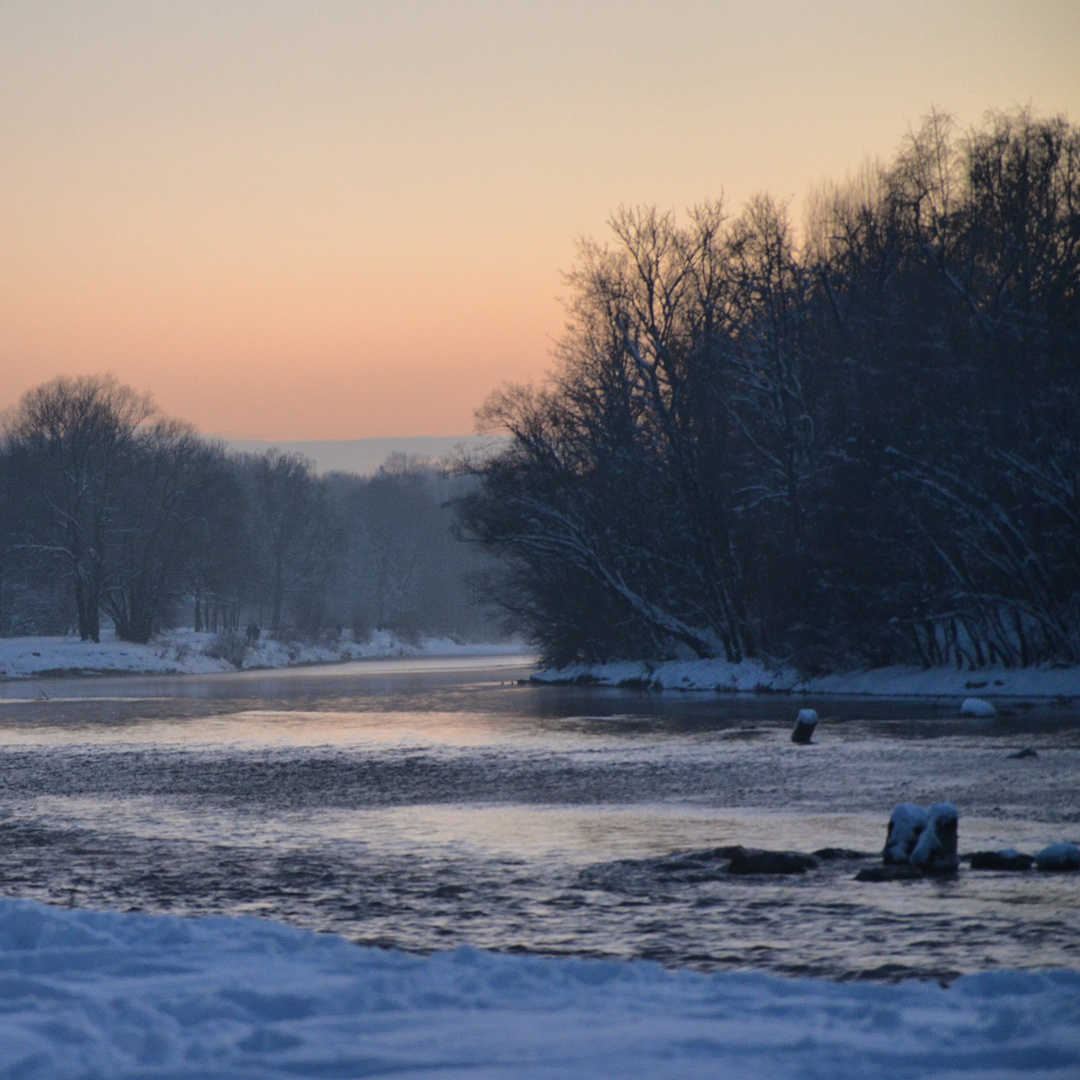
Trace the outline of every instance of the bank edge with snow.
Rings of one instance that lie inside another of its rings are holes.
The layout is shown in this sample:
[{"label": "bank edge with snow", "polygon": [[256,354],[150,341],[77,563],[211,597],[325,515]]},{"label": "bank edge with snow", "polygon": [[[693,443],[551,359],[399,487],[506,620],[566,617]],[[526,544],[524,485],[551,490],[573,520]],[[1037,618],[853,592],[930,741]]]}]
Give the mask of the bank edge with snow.
[{"label": "bank edge with snow", "polygon": [[465,1080],[689,1080],[693,1078],[871,1078],[977,1075],[983,1078],[1062,1080],[1080,1075],[1080,972],[1000,972],[963,977],[946,989],[929,983],[870,984],[733,973],[705,974],[665,970],[654,964],[499,955],[466,948],[425,957],[356,946],[342,939],[252,919],[194,919],[58,909],[11,899],[0,900],[0,1080],[60,1080],[96,1077],[174,1080],[388,1075]]},{"label": "bank edge with snow", "polygon": [[574,665],[534,672],[532,680],[539,683],[581,683],[652,690],[705,691],[724,693],[775,693],[885,697],[967,697],[975,693],[982,697],[1080,698],[1080,667],[1035,667],[1019,669],[990,668],[972,672],[946,668],[924,669],[898,666],[850,671],[817,677],[805,677],[790,669],[772,667],[755,660],[732,663],[717,659],[655,663],[626,661],[594,665]]},{"label": "bank edge with snow", "polygon": [[365,641],[355,642],[348,634],[336,641],[317,643],[281,641],[264,636],[254,643],[222,643],[216,634],[178,630],[163,633],[147,644],[134,644],[107,638],[96,644],[73,637],[30,637],[0,638],[0,681],[59,675],[156,674],[209,674],[235,671],[240,670],[269,669],[367,659],[402,657],[504,656],[523,653],[521,643],[460,643],[448,638],[425,638],[409,643],[386,631],[376,631]]}]

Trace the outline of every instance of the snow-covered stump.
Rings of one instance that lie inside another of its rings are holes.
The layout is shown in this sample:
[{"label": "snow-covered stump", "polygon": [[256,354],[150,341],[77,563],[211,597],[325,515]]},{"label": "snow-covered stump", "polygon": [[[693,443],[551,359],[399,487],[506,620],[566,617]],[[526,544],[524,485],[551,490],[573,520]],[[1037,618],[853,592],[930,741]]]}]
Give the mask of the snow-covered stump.
[{"label": "snow-covered stump", "polygon": [[885,845],[882,854],[884,865],[906,865],[922,833],[929,823],[929,815],[924,808],[912,803],[900,803],[894,809],[889,820]]},{"label": "snow-covered stump", "polygon": [[813,709],[803,709],[798,712],[794,728],[791,735],[791,741],[800,745],[805,745],[810,743],[818,721],[818,713]]},{"label": "snow-covered stump", "polygon": [[958,809],[953,803],[935,803],[928,810],[928,824],[919,837],[915,847],[909,857],[910,864],[929,874],[954,874],[958,868]]},{"label": "snow-covered stump", "polygon": [[895,881],[931,875],[955,874],[958,868],[958,809],[951,803],[936,803],[927,810],[913,803],[901,803],[895,807],[890,817],[885,846],[882,852],[882,865],[863,869],[855,876],[858,881]]}]

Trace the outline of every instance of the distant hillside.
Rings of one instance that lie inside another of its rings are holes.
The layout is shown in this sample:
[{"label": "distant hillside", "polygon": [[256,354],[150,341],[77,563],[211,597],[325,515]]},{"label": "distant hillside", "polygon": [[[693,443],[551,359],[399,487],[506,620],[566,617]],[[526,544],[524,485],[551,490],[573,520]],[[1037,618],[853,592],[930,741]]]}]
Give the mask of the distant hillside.
[{"label": "distant hillside", "polygon": [[403,454],[422,458],[439,459],[451,454],[461,446],[472,452],[482,452],[486,449],[500,445],[504,440],[495,436],[468,436],[428,437],[395,437],[340,440],[285,440],[279,441],[226,439],[222,440],[229,448],[241,452],[259,453],[275,447],[284,452],[301,454],[313,460],[319,474],[341,471],[370,476],[393,454]]}]

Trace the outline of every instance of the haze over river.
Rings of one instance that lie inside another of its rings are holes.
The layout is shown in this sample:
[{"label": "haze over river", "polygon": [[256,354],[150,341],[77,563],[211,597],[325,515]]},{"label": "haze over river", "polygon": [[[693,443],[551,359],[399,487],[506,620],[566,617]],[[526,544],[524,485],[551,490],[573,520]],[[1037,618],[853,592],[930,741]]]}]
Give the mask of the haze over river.
[{"label": "haze over river", "polygon": [[[1074,706],[1007,706],[993,719],[956,719],[957,704],[677,694],[524,684],[529,660],[522,658],[370,661],[329,667],[212,676],[97,678],[0,684],[0,894],[84,907],[180,914],[251,914],[341,934],[357,942],[426,951],[467,943],[495,950],[653,959],[673,967],[754,969],[842,978],[950,977],[997,967],[1080,967],[1080,876],[962,871],[958,879],[870,884],[852,880],[869,858],[828,860],[801,877],[734,877],[719,859],[673,860],[671,854],[732,844],[809,851],[832,845],[877,854],[894,803],[951,800],[960,807],[960,852],[1009,846],[1030,852],[1057,840],[1080,840],[1080,723]],[[814,744],[800,748],[788,740],[795,710],[805,704],[823,713]],[[1020,747],[1034,747],[1037,757],[1009,758]]]}]

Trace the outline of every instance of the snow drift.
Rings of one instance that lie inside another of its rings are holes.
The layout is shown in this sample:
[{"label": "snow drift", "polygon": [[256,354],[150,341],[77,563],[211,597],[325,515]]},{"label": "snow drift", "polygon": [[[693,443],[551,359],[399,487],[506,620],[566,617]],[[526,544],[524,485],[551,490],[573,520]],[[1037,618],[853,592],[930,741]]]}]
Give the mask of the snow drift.
[{"label": "snow drift", "polygon": [[186,919],[54,909],[26,901],[0,900],[0,1078],[235,1078],[404,1076],[503,1080],[719,1077],[731,1078],[960,1076],[1061,1078],[1080,1074],[1080,972],[998,972],[962,978],[948,988],[911,982],[893,986],[727,973],[708,976],[651,965],[490,954],[469,949],[423,957],[354,946],[342,939],[250,919]]}]

